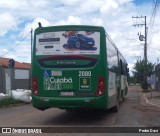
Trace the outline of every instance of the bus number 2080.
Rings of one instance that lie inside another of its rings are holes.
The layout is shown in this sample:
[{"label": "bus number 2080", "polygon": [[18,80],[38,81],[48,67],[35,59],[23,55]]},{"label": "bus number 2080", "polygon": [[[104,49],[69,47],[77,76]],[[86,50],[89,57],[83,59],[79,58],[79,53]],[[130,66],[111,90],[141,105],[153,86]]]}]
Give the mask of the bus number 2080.
[{"label": "bus number 2080", "polygon": [[79,76],[84,76],[82,77],[91,76],[91,71],[79,71]]}]

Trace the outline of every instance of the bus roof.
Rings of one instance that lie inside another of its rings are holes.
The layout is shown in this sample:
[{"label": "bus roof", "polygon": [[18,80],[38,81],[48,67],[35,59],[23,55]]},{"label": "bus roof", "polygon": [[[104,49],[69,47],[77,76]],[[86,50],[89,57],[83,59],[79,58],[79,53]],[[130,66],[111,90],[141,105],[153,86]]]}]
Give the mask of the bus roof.
[{"label": "bus roof", "polygon": [[52,26],[42,27],[44,26],[36,28],[35,31],[41,29],[47,29],[45,30],[52,28],[56,30],[63,30],[70,29],[73,30],[71,29],[77,30],[86,29],[90,30],[89,29],[97,31],[102,30],[100,31],[105,31],[104,27],[100,26],[85,25],[61,25],[57,26]]}]

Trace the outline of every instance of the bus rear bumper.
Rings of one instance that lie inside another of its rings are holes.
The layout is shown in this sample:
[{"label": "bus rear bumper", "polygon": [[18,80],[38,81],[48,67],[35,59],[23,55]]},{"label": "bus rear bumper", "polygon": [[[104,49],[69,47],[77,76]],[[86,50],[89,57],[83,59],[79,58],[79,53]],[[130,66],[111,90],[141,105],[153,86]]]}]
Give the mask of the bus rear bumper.
[{"label": "bus rear bumper", "polygon": [[103,109],[107,108],[107,101],[104,96],[98,97],[88,97],[78,98],[74,98],[68,97],[70,98],[64,97],[59,98],[53,97],[43,97],[32,95],[32,101],[33,107],[34,107],[40,110],[43,110],[54,107],[57,108],[67,109],[72,108],[99,108]]}]

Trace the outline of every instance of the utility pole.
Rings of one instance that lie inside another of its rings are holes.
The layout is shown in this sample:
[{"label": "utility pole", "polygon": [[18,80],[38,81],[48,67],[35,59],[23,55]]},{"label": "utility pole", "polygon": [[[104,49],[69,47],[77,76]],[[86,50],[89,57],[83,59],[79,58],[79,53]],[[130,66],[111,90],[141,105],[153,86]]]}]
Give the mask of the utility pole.
[{"label": "utility pole", "polygon": [[32,50],[33,46],[32,48],[33,36],[33,30],[32,27],[30,33],[31,31],[31,62],[32,60]]},{"label": "utility pole", "polygon": [[32,52],[33,48],[32,50],[33,46],[33,29],[31,27],[31,66],[32,64]]},{"label": "utility pole", "polygon": [[157,59],[157,66],[159,62],[159,56]]},{"label": "utility pole", "polygon": [[141,26],[145,26],[145,36],[144,36],[140,34],[139,37],[140,42],[141,41],[145,41],[144,46],[144,59],[147,63],[147,27],[146,20],[146,16],[142,16],[138,17],[140,16],[134,17],[132,15],[132,18],[137,18],[135,19],[140,18],[144,18],[145,22],[144,20],[144,23],[139,24],[135,24],[132,26],[139,26],[137,27]]},{"label": "utility pole", "polygon": [[[32,56],[33,46],[32,42],[33,44],[33,30],[32,27],[30,32],[31,34],[31,74],[32,72]],[[31,89],[32,91],[32,80],[31,81],[30,79]],[[32,74],[31,75],[31,79],[32,79]]]}]

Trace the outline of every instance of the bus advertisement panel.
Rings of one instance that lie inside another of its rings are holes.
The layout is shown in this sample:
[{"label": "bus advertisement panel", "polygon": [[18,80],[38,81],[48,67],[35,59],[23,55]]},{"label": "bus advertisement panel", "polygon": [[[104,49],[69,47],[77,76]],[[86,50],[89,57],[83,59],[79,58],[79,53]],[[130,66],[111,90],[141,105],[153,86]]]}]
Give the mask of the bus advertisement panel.
[{"label": "bus advertisement panel", "polygon": [[85,31],[61,31],[57,32],[53,32],[41,33],[37,35],[36,36],[36,55],[65,55],[80,54],[84,54],[88,55],[91,54],[95,54],[95,55],[99,54],[100,48],[100,36],[99,32],[95,32],[89,33]]}]

